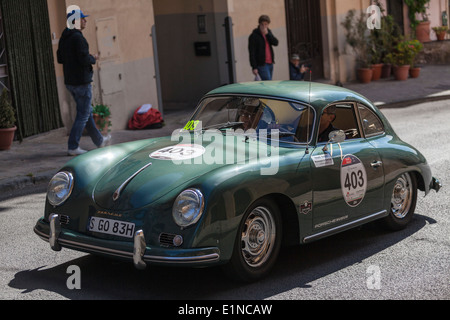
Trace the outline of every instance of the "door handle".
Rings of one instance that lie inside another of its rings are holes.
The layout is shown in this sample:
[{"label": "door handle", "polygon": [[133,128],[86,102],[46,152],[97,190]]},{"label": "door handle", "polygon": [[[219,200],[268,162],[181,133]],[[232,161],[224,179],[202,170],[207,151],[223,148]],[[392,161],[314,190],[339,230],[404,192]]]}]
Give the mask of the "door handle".
[{"label": "door handle", "polygon": [[375,161],[371,163],[371,167],[375,169],[381,167],[382,165],[382,161]]}]

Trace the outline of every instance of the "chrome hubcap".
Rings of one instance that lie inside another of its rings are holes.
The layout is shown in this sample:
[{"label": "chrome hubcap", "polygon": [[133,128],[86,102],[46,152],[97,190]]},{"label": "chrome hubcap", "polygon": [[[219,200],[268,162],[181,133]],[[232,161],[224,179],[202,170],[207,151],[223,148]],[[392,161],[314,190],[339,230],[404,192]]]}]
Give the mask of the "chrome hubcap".
[{"label": "chrome hubcap", "polygon": [[413,193],[411,179],[409,174],[404,174],[398,178],[395,184],[391,200],[392,214],[393,212],[394,216],[400,219],[404,218],[406,216],[410,209],[412,201],[412,195]]},{"label": "chrome hubcap", "polygon": [[251,267],[257,267],[263,264],[269,258],[272,251],[276,236],[275,223],[271,213],[266,207],[257,207],[250,213],[245,222],[241,237],[241,251],[247,265]]}]

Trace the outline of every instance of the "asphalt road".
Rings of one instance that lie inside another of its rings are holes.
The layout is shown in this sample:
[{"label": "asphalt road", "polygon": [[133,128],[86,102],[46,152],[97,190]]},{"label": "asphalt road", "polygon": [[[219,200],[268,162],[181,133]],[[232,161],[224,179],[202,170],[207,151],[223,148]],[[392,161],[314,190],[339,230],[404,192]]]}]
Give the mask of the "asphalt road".
[{"label": "asphalt road", "polygon": [[[0,300],[94,299],[217,300],[317,300],[404,299],[433,300],[450,298],[450,210],[448,206],[450,197],[448,183],[450,179],[450,125],[450,101],[441,101],[399,109],[382,110],[402,139],[411,143],[426,156],[435,176],[443,182],[444,188],[437,194],[433,191],[426,197],[419,193],[416,215],[407,229],[394,233],[386,231],[375,223],[303,246],[284,248],[273,271],[267,278],[252,284],[242,284],[229,281],[223,274],[220,268],[198,269],[182,269],[154,267],[143,271],[136,271],[131,263],[117,262],[65,249],[59,253],[51,251],[48,244],[37,237],[32,230],[44,209],[45,185],[7,199],[0,199]],[[78,268],[80,277],[73,281],[73,266]]]}]

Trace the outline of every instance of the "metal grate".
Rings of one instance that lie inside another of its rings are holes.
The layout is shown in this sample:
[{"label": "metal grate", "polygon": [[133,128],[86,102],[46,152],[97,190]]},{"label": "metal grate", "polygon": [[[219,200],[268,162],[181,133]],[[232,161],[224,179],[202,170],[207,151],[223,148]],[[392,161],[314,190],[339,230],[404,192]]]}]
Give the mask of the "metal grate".
[{"label": "metal grate", "polygon": [[175,234],[161,233],[159,237],[159,242],[162,247],[174,247],[173,241],[176,235]]},{"label": "metal grate", "polygon": [[64,225],[68,225],[70,222],[70,217],[66,215],[60,215],[59,218],[61,224]]}]

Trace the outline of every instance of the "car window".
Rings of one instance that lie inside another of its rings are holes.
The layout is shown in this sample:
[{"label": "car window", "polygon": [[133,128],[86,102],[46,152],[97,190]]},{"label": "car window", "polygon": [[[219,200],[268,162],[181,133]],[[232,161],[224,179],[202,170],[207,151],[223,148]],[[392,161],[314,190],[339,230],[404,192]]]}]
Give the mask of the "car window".
[{"label": "car window", "polygon": [[[189,123],[202,123],[202,129],[236,130],[241,129],[244,131],[253,130],[257,133],[266,134],[270,137],[277,136],[282,140],[286,142],[301,143],[305,143],[311,139],[312,132],[314,121],[314,113],[311,108],[301,104],[290,101],[262,98],[239,96],[220,96],[216,97],[210,97],[202,101],[198,109]],[[193,126],[187,124],[186,128],[193,130]],[[273,132],[278,129],[278,133]]]},{"label": "car window", "polygon": [[327,138],[323,138],[324,132],[327,137],[331,130],[343,130],[346,135],[346,140],[352,139],[361,138],[361,134],[358,125],[353,103],[339,103],[328,107],[324,110],[322,116],[327,117],[327,114],[331,113],[335,115],[334,120],[332,121],[330,129],[327,130],[326,128],[319,129],[323,133],[319,132],[319,137],[318,141],[321,142],[327,141]]},{"label": "car window", "polygon": [[376,135],[383,134],[384,132],[384,127],[380,119],[379,118],[373,111],[366,107],[362,105],[358,105],[358,107],[361,119],[362,127],[364,131],[365,136],[368,137]]}]

